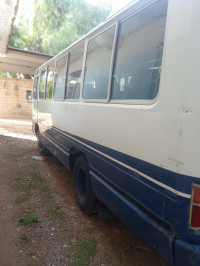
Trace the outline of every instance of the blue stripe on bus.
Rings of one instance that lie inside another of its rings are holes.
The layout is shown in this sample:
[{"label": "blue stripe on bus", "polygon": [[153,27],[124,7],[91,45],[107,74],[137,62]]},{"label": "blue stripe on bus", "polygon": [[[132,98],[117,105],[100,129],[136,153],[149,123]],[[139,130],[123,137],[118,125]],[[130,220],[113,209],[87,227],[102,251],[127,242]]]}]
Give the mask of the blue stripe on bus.
[{"label": "blue stripe on bus", "polygon": [[[53,139],[55,139],[67,149],[67,145],[66,141],[69,137],[73,137],[73,139],[78,141],[83,143],[98,151],[99,151],[128,166],[135,169],[140,172],[152,178],[152,179],[181,192],[190,195],[191,193],[191,185],[194,181],[194,183],[200,184],[200,179],[195,177],[188,176],[171,171],[144,161],[117,151],[101,145],[82,138],[74,135],[67,132],[62,131],[56,128],[52,127],[52,129],[47,131],[47,135],[52,136]],[[121,170],[125,170],[127,172],[131,174],[133,172],[128,169],[122,169],[126,167],[120,166]],[[120,165],[114,161],[111,163],[118,167]],[[144,181],[148,184],[152,183],[149,179]],[[102,154],[97,156],[103,156]]]},{"label": "blue stripe on bus", "polygon": [[[101,186],[100,182],[104,183],[113,190],[116,190],[120,196],[126,198],[127,202],[134,205],[143,206],[145,213],[152,213],[152,218],[156,216],[170,226],[179,235],[186,238],[189,236],[195,241],[198,237],[193,230],[188,227],[190,202],[189,198],[191,185],[192,180],[198,181],[198,179],[193,178],[171,172],[151,164],[123,154],[100,145],[54,128],[52,128],[42,134],[44,143],[50,150],[65,166],[69,168],[70,160],[69,161],[70,149],[73,147],[84,153],[88,160],[90,168],[90,174],[92,183],[97,184],[94,177],[98,176],[99,188],[95,184],[93,188],[99,200],[107,205],[111,203],[110,210],[118,216],[118,206],[113,202],[107,202],[108,195],[107,195],[105,190],[98,190]],[[147,179],[143,176],[136,173],[116,162],[113,158],[120,159],[129,166],[133,166],[138,169],[143,173],[151,175],[153,182]],[[166,176],[165,182],[162,186],[156,183],[158,181],[153,179],[153,173],[160,182],[163,179],[159,179],[159,168],[161,174],[164,172]],[[174,189],[182,193],[189,192],[188,197],[181,196],[181,193],[177,194],[164,187],[165,184],[169,185]],[[181,191],[179,184],[183,182],[185,186],[189,186]],[[140,168],[144,165],[144,170]],[[170,181],[166,180],[169,177]],[[110,156],[109,158],[105,156]]]}]

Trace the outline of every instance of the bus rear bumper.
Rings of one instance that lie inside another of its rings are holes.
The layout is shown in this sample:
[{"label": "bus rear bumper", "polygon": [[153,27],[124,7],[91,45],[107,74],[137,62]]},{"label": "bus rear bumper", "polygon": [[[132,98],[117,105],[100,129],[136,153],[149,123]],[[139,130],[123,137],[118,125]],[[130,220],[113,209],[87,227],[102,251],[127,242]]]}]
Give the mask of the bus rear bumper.
[{"label": "bus rear bumper", "polygon": [[191,243],[181,240],[177,239],[175,243],[175,265],[180,266],[178,265],[183,265],[200,266],[200,245]]}]

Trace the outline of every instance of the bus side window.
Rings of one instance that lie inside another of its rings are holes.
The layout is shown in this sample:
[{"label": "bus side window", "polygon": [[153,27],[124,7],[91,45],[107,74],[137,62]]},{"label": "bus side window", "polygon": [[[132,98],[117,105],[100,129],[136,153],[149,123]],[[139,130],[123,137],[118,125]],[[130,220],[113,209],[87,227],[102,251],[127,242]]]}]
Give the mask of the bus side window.
[{"label": "bus side window", "polygon": [[84,47],[82,46],[69,54],[67,79],[66,86],[66,99],[79,99],[80,93],[80,88],[82,76],[82,65],[83,61]]},{"label": "bus side window", "polygon": [[54,76],[54,99],[61,100],[65,99],[64,98],[65,87],[66,69],[66,67],[67,55],[65,55],[57,60],[56,63],[55,71]]},{"label": "bus side window", "polygon": [[84,84],[83,93],[83,99],[107,99],[109,74],[110,72],[110,67],[112,52],[114,36],[115,31],[115,27],[113,27],[100,34],[89,41],[88,46],[86,63]]},{"label": "bus side window", "polygon": [[55,62],[51,63],[53,64],[48,65],[47,80],[46,95],[46,99],[52,99],[53,87],[54,83],[53,85],[54,75],[54,68]]},{"label": "bus side window", "polygon": [[45,93],[46,79],[46,73],[47,73],[46,69],[44,70],[42,70],[40,76],[39,92],[39,99],[44,99]]},{"label": "bus side window", "polygon": [[[165,0],[164,1],[160,1],[146,8],[130,18],[121,23],[114,66],[111,95],[111,99],[142,99],[146,100],[155,98],[158,92],[160,77],[160,72],[162,61],[163,48],[165,28],[166,21],[167,1]],[[120,91],[120,87],[115,78],[121,76],[129,77],[124,84],[124,90],[122,94]]]}]

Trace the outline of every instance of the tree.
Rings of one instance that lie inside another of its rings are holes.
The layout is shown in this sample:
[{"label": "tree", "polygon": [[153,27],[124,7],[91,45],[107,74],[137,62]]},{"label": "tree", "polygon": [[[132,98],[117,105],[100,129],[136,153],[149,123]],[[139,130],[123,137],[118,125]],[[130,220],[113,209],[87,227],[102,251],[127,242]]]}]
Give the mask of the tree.
[{"label": "tree", "polygon": [[89,5],[83,0],[35,0],[34,7],[34,15],[32,23],[22,16],[19,23],[13,27],[13,31],[11,37],[10,46],[23,49],[55,55],[78,39],[100,23],[106,18],[110,11],[111,5],[108,4],[104,7]]}]

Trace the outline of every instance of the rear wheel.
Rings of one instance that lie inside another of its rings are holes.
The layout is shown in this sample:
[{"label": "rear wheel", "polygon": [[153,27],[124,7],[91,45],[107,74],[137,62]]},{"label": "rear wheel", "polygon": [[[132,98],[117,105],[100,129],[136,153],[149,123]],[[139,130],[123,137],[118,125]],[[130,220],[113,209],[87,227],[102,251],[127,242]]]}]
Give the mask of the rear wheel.
[{"label": "rear wheel", "polygon": [[89,173],[89,168],[88,163],[86,159],[83,155],[80,155],[77,159],[75,163],[73,174],[74,184],[75,194],[77,203],[80,209],[87,214],[90,214],[96,212],[97,200],[92,189]]}]

